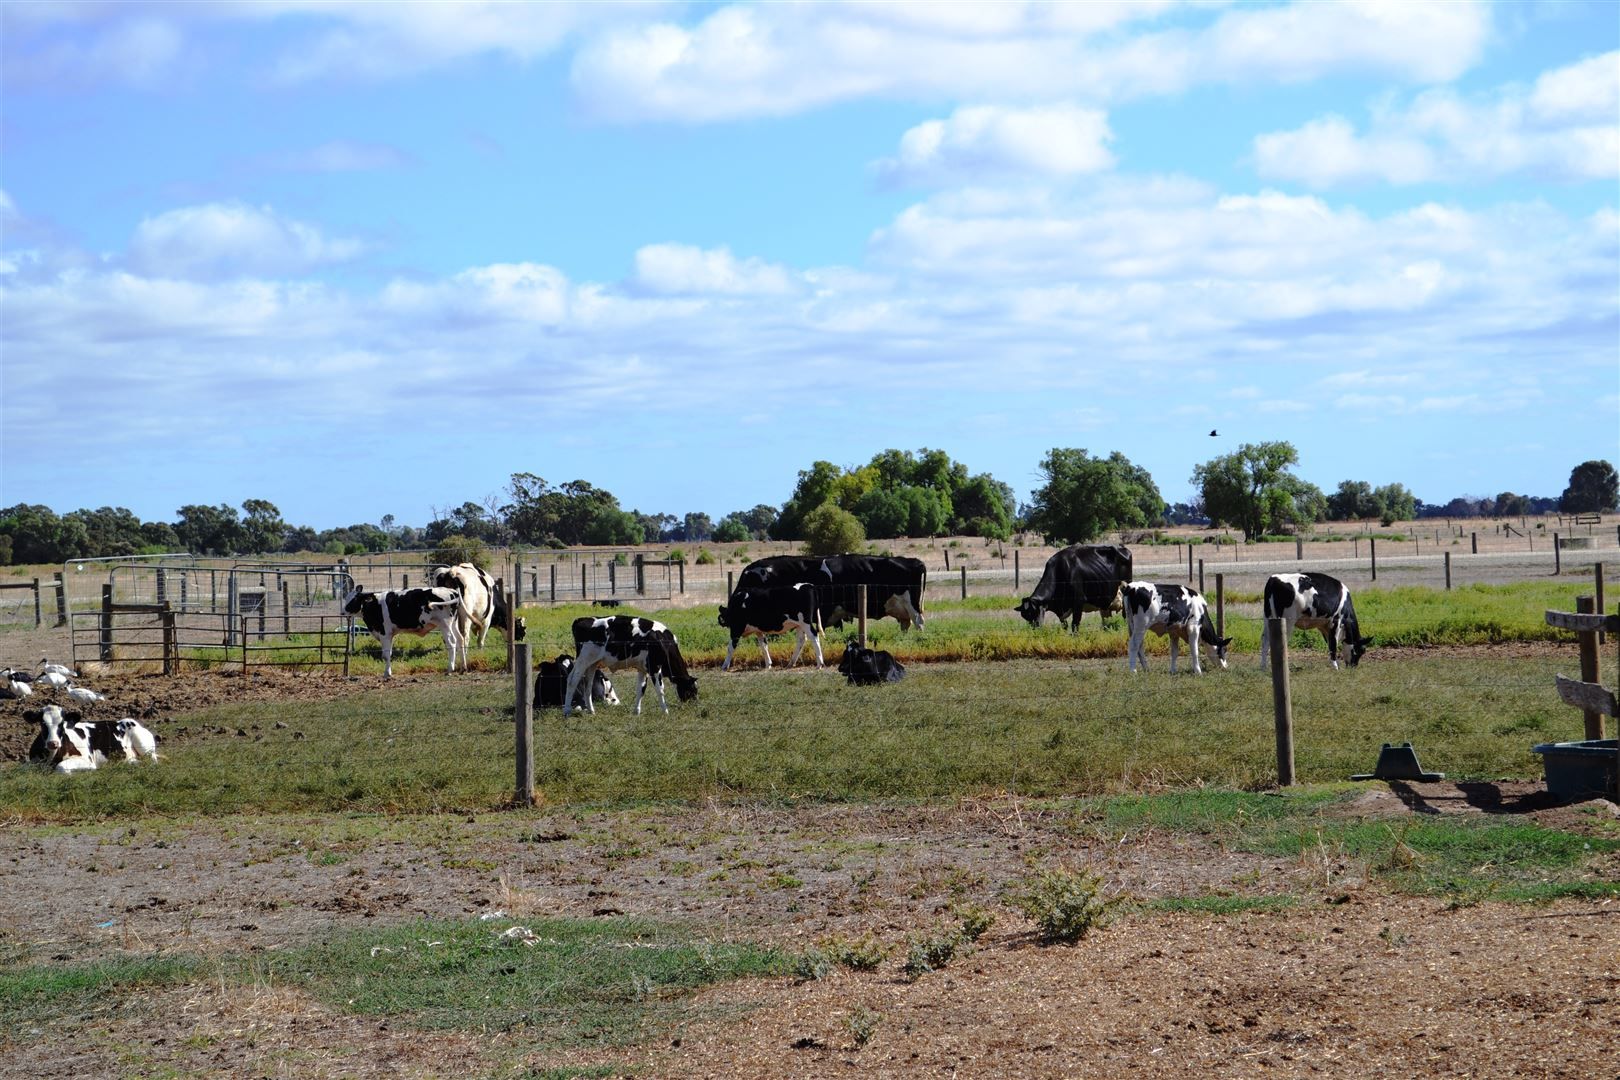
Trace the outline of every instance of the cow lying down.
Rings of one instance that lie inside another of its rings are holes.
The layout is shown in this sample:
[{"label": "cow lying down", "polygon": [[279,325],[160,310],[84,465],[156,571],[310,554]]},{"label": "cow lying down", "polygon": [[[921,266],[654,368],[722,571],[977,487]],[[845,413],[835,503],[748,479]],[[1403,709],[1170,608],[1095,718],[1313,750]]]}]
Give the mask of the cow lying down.
[{"label": "cow lying down", "polygon": [[887,651],[870,649],[851,645],[846,648],[838,669],[846,678],[850,685],[875,685],[887,682],[899,682],[904,676],[904,666]]},{"label": "cow lying down", "polygon": [[136,719],[85,721],[77,710],[65,711],[55,704],[25,712],[24,717],[40,726],[27,754],[30,762],[48,766],[61,773],[89,771],[121,756],[128,762],[137,762],[142,756],[154,763],[159,760],[154,734]]},{"label": "cow lying down", "polygon": [[[538,666],[534,687],[534,700],[536,708],[561,708],[567,683],[574,664],[574,658],[560,653],[554,660],[541,662]],[[599,667],[593,675],[591,691],[593,701],[616,705],[620,703],[611,682]],[[583,706],[583,700],[575,700],[575,706]]]}]

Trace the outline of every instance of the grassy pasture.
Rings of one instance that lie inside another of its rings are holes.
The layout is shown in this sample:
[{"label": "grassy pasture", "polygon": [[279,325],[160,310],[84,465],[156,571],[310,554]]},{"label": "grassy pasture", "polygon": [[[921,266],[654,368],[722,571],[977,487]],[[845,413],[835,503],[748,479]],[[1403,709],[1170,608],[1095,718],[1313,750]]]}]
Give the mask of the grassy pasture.
[{"label": "grassy pasture", "polygon": [[[638,718],[629,712],[629,680],[620,681],[626,704],[564,718],[554,709],[536,716],[536,779],[548,803],[745,798],[852,800],[929,798],[1002,791],[1028,795],[1086,794],[1210,785],[1240,789],[1267,786],[1275,776],[1270,681],[1249,657],[1203,676],[1169,675],[1162,657],[1148,673],[1131,676],[1121,661],[1023,660],[994,664],[913,664],[903,684],[856,689],[828,670],[704,672],[699,702],[674,705],[666,718],[649,699]],[[193,731],[168,745],[161,768],[115,766],[97,774],[95,785],[19,767],[0,772],[0,806],[36,820],[131,814],[320,811],[428,812],[499,805],[512,789],[512,686],[505,675],[475,674],[420,679],[385,689],[361,678],[354,695],[317,702],[232,704],[184,718]],[[1558,657],[1481,658],[1407,651],[1336,672],[1318,655],[1298,665],[1293,678],[1297,772],[1302,781],[1334,780],[1372,768],[1381,742],[1413,741],[1427,766],[1460,777],[1534,777],[1541,771],[1532,743],[1579,736],[1579,717],[1550,691]]]}]

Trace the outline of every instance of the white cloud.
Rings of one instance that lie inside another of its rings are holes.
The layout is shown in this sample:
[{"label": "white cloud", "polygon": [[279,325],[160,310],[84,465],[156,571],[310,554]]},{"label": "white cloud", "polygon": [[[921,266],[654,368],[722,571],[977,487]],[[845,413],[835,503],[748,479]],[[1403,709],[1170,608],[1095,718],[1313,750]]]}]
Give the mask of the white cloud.
[{"label": "white cloud", "polygon": [[680,244],[658,244],[641,247],[635,255],[635,282],[651,292],[661,294],[778,295],[793,292],[796,286],[793,276],[785,268],[754,258],[739,260],[726,248],[708,250]]},{"label": "white cloud", "polygon": [[[675,22],[615,26],[587,39],[573,61],[572,82],[588,114],[611,119],[705,122],[738,117],[786,115],[855,99],[1032,101],[1075,98],[1104,103],[1174,93],[1207,82],[1293,83],[1340,73],[1371,72],[1421,84],[1454,78],[1477,61],[1489,31],[1492,9],[1481,3],[1393,4],[1370,1],[1234,8],[1211,15],[1211,8],[1015,4],[978,6],[793,4],[721,7],[691,26]],[[1159,18],[1172,9],[1183,24],[1138,30],[1131,21]]]},{"label": "white cloud", "polygon": [[268,207],[257,208],[238,203],[215,203],[175,209],[141,221],[130,244],[129,261],[136,270],[156,276],[186,278],[290,275],[355,258],[365,249],[358,240],[326,237],[317,227],[278,215]]},{"label": "white cloud", "polygon": [[1620,52],[1613,52],[1543,74],[1531,92],[1510,85],[1487,97],[1465,98],[1448,88],[1426,91],[1404,108],[1389,106],[1376,113],[1367,134],[1358,134],[1347,120],[1336,116],[1322,117],[1294,130],[1261,134],[1253,142],[1258,171],[1267,178],[1297,180],[1318,188],[1369,181],[1401,184],[1528,173],[1571,181],[1620,177]]},{"label": "white cloud", "polygon": [[1113,139],[1104,111],[1065,103],[1041,107],[1015,108],[983,105],[959,108],[944,120],[930,120],[903,133],[898,155],[876,163],[877,172],[892,183],[904,184],[970,183],[1003,175],[1070,176],[1106,170],[1115,162],[1106,145]]},{"label": "white cloud", "polygon": [[0,8],[0,64],[7,85],[61,89],[109,82],[144,87],[156,86],[184,59],[184,36],[175,23],[137,5],[103,23],[112,12],[97,5],[3,4]]}]

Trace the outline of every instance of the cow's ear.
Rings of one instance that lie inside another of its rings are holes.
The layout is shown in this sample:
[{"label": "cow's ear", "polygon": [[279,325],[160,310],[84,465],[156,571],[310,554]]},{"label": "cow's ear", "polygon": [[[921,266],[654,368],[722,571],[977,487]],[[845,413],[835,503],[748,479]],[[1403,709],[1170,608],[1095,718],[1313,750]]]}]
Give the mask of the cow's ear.
[{"label": "cow's ear", "polygon": [[1234,639],[1232,637],[1220,638],[1219,643],[1220,647],[1225,648],[1229,646]]}]

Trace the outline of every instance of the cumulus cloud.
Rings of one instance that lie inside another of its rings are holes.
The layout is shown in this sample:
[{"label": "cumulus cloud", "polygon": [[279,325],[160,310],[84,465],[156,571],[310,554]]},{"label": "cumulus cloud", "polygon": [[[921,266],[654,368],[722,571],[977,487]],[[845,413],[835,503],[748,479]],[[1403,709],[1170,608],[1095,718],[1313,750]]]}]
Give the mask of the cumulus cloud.
[{"label": "cumulus cloud", "polygon": [[634,281],[652,294],[705,294],[722,296],[779,295],[795,291],[794,277],[784,268],[756,258],[738,260],[727,248],[705,249],[675,243],[643,246],[636,252]]},{"label": "cumulus cloud", "polygon": [[1104,111],[1068,104],[1021,108],[982,105],[959,108],[944,120],[930,120],[903,133],[897,156],[881,160],[874,166],[879,176],[893,184],[972,183],[1005,176],[1063,177],[1107,170],[1115,161],[1107,146],[1113,137]]},{"label": "cumulus cloud", "polygon": [[1294,130],[1262,134],[1253,141],[1258,172],[1269,178],[1299,181],[1318,188],[1373,181],[1393,184],[1494,177],[1523,173],[1569,181],[1620,177],[1620,52],[1613,52],[1542,74],[1532,89],[1509,86],[1488,95],[1465,97],[1448,88],[1423,92],[1404,107],[1388,106],[1376,112],[1366,133],[1358,133],[1349,121],[1339,116],[1322,117]]},{"label": "cumulus cloud", "polygon": [[363,253],[365,245],[353,238],[330,238],[313,225],[280,216],[268,207],[254,207],[239,203],[214,203],[172,210],[141,221],[132,239],[128,256],[131,266],[141,273],[161,277],[193,278],[289,275],[352,259]]}]

